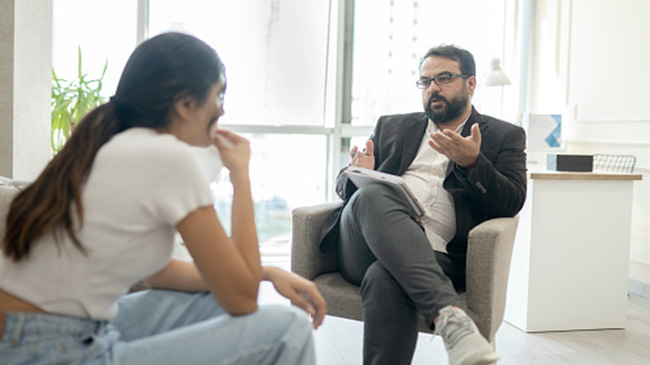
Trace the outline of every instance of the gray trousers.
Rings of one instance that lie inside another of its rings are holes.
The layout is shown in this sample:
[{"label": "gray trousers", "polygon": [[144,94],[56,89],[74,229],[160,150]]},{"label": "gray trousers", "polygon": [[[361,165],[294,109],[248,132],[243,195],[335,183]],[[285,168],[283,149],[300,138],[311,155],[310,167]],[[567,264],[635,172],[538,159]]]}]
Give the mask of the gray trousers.
[{"label": "gray trousers", "polygon": [[338,258],[341,273],[348,281],[361,287],[364,321],[364,364],[410,364],[417,339],[417,311],[421,311],[433,330],[433,321],[439,310],[448,305],[460,305],[455,288],[464,288],[464,263],[454,263],[448,255],[433,250],[421,226],[410,216],[405,202],[398,198],[390,187],[377,183],[359,189],[345,206],[341,216]]}]

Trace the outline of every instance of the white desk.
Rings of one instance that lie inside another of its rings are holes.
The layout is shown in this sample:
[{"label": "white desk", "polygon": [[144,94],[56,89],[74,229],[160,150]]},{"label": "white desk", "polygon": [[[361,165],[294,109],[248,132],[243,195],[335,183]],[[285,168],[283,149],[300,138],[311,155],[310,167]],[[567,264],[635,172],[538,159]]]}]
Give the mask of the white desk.
[{"label": "white desk", "polygon": [[542,172],[529,174],[528,193],[527,200],[522,211],[515,244],[509,278],[505,317],[506,321],[527,332],[612,328],[621,328],[625,326],[627,297],[632,195],[634,180],[641,180],[642,175],[626,174]]}]

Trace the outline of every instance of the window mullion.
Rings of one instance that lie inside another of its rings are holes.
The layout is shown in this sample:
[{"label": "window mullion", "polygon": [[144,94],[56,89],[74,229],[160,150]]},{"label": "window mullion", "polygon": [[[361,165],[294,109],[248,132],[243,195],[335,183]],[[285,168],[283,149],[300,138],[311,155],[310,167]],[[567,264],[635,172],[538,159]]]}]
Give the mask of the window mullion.
[{"label": "window mullion", "polygon": [[137,18],[136,27],[137,31],[136,38],[136,44],[138,45],[148,38],[149,30],[149,0],[138,0],[137,9]]}]

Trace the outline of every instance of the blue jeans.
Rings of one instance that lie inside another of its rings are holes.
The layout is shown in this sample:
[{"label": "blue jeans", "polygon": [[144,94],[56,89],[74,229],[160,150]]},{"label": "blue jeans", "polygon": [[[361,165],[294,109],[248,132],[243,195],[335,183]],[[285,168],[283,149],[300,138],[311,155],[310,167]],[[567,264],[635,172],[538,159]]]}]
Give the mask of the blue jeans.
[{"label": "blue jeans", "polygon": [[260,307],[258,311],[248,315],[233,317],[226,314],[209,293],[190,293],[156,290],[128,294],[119,300],[119,312],[112,321],[93,320],[40,313],[8,313],[0,348],[0,363],[7,364],[246,364],[315,364],[315,359],[311,326],[307,314],[297,308],[277,305]]}]

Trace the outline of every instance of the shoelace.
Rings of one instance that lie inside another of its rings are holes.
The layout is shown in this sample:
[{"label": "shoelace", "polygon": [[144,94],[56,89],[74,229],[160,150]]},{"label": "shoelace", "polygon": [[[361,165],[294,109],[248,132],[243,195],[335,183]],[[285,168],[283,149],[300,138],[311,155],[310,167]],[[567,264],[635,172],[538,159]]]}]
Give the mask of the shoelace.
[{"label": "shoelace", "polygon": [[436,327],[436,333],[443,337],[445,345],[448,348],[455,346],[462,338],[474,332],[471,320],[469,317],[458,317],[453,311],[450,315],[441,317]]}]

